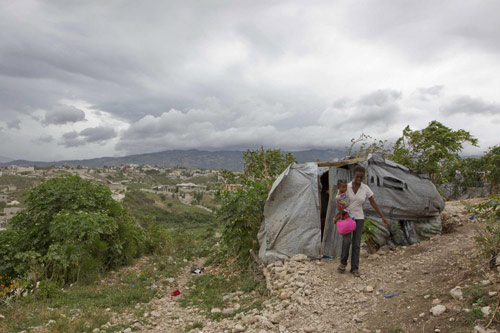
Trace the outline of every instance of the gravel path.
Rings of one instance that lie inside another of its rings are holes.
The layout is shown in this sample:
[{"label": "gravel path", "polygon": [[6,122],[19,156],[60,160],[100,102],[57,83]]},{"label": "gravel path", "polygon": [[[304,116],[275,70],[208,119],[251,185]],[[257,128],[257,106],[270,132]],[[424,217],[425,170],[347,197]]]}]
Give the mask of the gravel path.
[{"label": "gravel path", "polygon": [[[461,289],[474,282],[471,277],[473,258],[478,254],[474,244],[474,228],[465,224],[466,212],[459,203],[448,203],[447,214],[461,225],[454,233],[436,237],[409,247],[399,247],[394,250],[384,247],[375,254],[361,259],[360,267],[361,277],[357,279],[348,273],[341,274],[336,271],[338,259],[323,261],[310,261],[301,255],[267,266],[265,270],[272,297],[264,303],[264,311],[242,314],[216,322],[209,321],[191,308],[184,309],[177,305],[177,299],[170,296],[155,300],[152,305],[151,322],[142,330],[154,332],[184,332],[186,327],[196,322],[203,322],[203,327],[192,332],[385,332],[448,332],[452,331],[463,332],[465,328],[463,321],[459,320],[464,306],[463,302],[450,297],[450,290],[458,285]],[[437,316],[430,313],[430,309],[438,304],[443,305],[447,311]],[[179,281],[179,287],[184,289],[189,276],[186,272],[184,280]]]}]

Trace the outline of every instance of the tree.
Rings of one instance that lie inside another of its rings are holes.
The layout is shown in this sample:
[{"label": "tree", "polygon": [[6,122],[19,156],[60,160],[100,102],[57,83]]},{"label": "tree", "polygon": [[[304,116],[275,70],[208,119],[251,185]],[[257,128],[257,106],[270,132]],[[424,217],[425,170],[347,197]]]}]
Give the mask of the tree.
[{"label": "tree", "polygon": [[486,178],[494,184],[500,184],[500,144],[489,148],[489,150],[482,158],[484,162],[484,168],[486,172]]},{"label": "tree", "polygon": [[69,282],[78,280],[81,270],[88,276],[94,276],[104,270],[121,265],[130,263],[133,258],[141,254],[145,237],[143,229],[139,227],[122,206],[112,199],[110,190],[106,187],[84,180],[77,176],[68,176],[50,180],[32,189],[25,203],[26,208],[13,217],[10,224],[12,228],[10,238],[16,241],[12,245],[16,253],[13,257],[0,257],[0,276],[4,267],[10,267],[9,273],[23,274],[30,269],[31,259],[36,258],[46,278]]},{"label": "tree", "polygon": [[[369,135],[362,133],[357,139],[353,138],[350,140],[351,144],[346,147],[346,156],[355,157],[359,157],[368,156],[369,154],[378,153],[382,154],[385,157],[389,155],[392,149],[390,148],[387,140],[379,140]],[[359,142],[360,144],[359,148],[354,149]]]},{"label": "tree", "polygon": [[391,159],[412,169],[420,173],[428,174],[433,182],[437,184],[441,183],[441,178],[444,170],[459,159],[459,154],[463,148],[463,143],[467,142],[477,147],[478,140],[468,132],[462,129],[455,131],[445,126],[437,121],[431,121],[427,127],[421,130],[410,130],[409,124],[403,131],[403,135],[397,141],[394,147]]},{"label": "tree", "polygon": [[441,182],[449,184],[451,186],[452,196],[457,197],[462,194],[469,188],[478,186],[478,185],[482,179],[482,174],[485,169],[484,157],[479,158],[459,158],[453,163],[449,163],[447,167],[442,173]]},{"label": "tree", "polygon": [[297,162],[291,153],[284,154],[278,149],[270,149],[266,151],[262,148],[258,150],[247,150],[243,155],[245,170],[243,174],[225,174],[224,178],[229,179],[233,182],[239,182],[244,186],[236,191],[217,191],[216,198],[220,204],[220,208],[216,212],[217,219],[224,224],[223,238],[223,248],[222,255],[236,257],[237,263],[244,268],[252,264],[255,260],[252,256],[258,249],[257,234],[263,219],[264,205],[271,186],[278,175],[291,163]]}]

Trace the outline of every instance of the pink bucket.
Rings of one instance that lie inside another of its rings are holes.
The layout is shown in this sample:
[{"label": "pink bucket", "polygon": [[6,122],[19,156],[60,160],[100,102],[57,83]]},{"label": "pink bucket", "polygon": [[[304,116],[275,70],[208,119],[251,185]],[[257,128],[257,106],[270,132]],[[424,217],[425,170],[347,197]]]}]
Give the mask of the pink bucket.
[{"label": "pink bucket", "polygon": [[336,223],[337,227],[337,230],[339,234],[344,235],[348,234],[352,232],[356,229],[356,221],[350,217],[345,218],[347,219],[340,220]]}]

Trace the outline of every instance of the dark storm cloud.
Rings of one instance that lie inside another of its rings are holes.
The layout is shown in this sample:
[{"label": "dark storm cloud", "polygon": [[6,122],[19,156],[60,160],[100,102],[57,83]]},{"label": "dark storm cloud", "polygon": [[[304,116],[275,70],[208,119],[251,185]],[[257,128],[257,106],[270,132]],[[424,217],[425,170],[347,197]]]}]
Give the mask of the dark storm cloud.
[{"label": "dark storm cloud", "polygon": [[46,125],[52,124],[56,125],[60,125],[69,123],[73,123],[85,120],[85,112],[72,106],[66,105],[58,105],[52,110],[46,112],[43,122]]},{"label": "dark storm cloud", "polygon": [[487,102],[479,98],[475,98],[468,96],[462,96],[456,98],[450,103],[442,107],[440,111],[445,115],[463,114],[471,116],[478,115],[500,115],[500,104],[493,103]]},{"label": "dark storm cloud", "polygon": [[76,147],[85,145],[90,143],[94,143],[103,144],[108,140],[116,137],[117,135],[116,131],[112,128],[102,127],[95,127],[91,128],[87,128],[78,133],[79,132],[73,131],[62,134],[62,140],[60,144],[66,147]]},{"label": "dark storm cloud", "polygon": [[86,144],[85,140],[79,139],[79,134],[75,131],[71,131],[73,132],[68,132],[63,134],[62,137],[62,141],[59,143],[67,148],[74,147],[77,147]]},{"label": "dark storm cloud", "polygon": [[[52,153],[62,155],[69,152],[115,153],[114,142],[119,153],[133,153],[171,148],[214,148],[258,146],[266,142],[284,146],[329,146],[335,139],[323,139],[340,126],[359,131],[371,129],[373,134],[382,133],[405,113],[402,91],[408,96],[419,86],[415,94],[422,101],[439,103],[443,86],[431,86],[437,82],[447,86],[447,93],[454,93],[451,84],[458,74],[468,78],[470,73],[481,73],[474,82],[483,82],[484,68],[477,70],[476,66],[495,68],[500,39],[496,38],[500,25],[497,15],[499,3],[486,0],[479,5],[467,2],[441,1],[383,1],[379,2],[277,1],[190,2],[186,1],[106,2],[94,0],[76,2],[31,0],[3,2],[0,8],[0,56],[0,115],[3,127],[15,126],[18,130],[5,129],[11,137],[35,129],[27,142],[34,142],[49,127],[56,140],[41,143],[52,144]],[[468,68],[460,61],[448,61],[448,56],[480,54],[478,58],[471,57],[473,65]],[[482,92],[467,90],[479,86],[458,81],[458,92],[481,96]],[[420,74],[414,60],[432,64]],[[85,117],[93,127],[83,130]],[[484,55],[492,57],[486,62],[477,61]],[[64,133],[74,122],[76,131]],[[79,148],[64,151],[62,146]],[[27,143],[25,151],[30,151],[32,145]],[[388,86],[395,90],[378,90]]]},{"label": "dark storm cloud", "polygon": [[83,130],[80,132],[80,136],[84,137],[84,140],[89,143],[96,142],[102,142],[116,137],[117,135],[116,131],[112,128],[102,127],[94,127],[92,128],[87,128]]}]

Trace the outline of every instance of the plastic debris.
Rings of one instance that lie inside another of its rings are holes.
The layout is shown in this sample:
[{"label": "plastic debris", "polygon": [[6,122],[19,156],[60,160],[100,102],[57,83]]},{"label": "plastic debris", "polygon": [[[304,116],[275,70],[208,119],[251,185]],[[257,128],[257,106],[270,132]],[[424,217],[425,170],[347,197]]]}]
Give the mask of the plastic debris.
[{"label": "plastic debris", "polygon": [[178,296],[180,293],[179,289],[174,290],[172,293],[171,291],[171,296]]},{"label": "plastic debris", "polygon": [[200,274],[204,271],[204,267],[192,267],[190,271],[191,273],[196,274]]},{"label": "plastic debris", "polygon": [[392,293],[384,296],[384,298],[391,298],[399,295],[401,293],[397,292],[396,293]]}]

